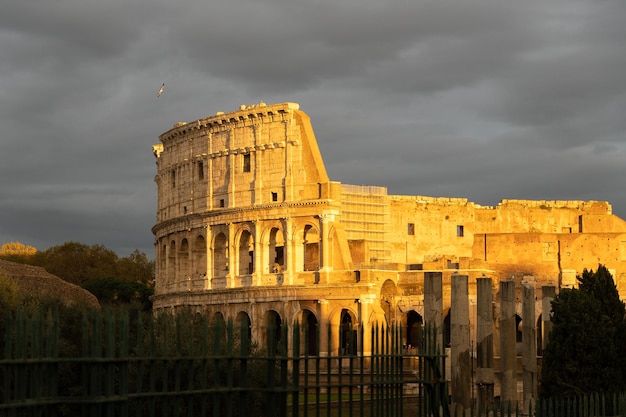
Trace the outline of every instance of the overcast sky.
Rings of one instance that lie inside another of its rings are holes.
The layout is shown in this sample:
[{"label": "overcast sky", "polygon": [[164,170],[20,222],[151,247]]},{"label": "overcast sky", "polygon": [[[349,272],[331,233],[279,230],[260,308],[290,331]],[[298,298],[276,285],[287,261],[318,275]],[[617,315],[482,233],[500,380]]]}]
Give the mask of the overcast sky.
[{"label": "overcast sky", "polygon": [[[103,245],[124,257],[137,248],[152,258],[156,204],[155,161],[150,146],[177,121],[190,121],[238,109],[241,104],[296,102],[310,117],[330,178],[343,183],[387,186],[390,194],[464,197],[483,205],[496,205],[501,199],[609,200],[615,213],[626,219],[626,1],[622,0],[248,0],[210,1],[190,0],[19,0],[3,2],[0,22],[0,242],[19,241],[41,250],[70,241]],[[157,98],[157,89],[165,82],[164,94]]]}]

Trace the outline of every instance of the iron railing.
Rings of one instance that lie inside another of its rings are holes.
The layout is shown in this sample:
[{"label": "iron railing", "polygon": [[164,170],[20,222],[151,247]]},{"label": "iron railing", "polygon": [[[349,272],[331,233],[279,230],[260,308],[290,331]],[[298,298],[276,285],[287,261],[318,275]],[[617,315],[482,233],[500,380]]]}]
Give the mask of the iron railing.
[{"label": "iron railing", "polygon": [[[372,353],[320,354],[319,342],[310,349],[311,338],[320,341],[319,328],[313,335],[298,326],[267,329],[263,348],[251,342],[247,324],[211,323],[198,314],[182,313],[146,319],[126,314],[106,313],[85,314],[74,326],[60,328],[58,312],[38,313],[17,312],[6,317],[0,350],[0,416],[6,416],[253,416],[388,416],[427,415],[445,408],[447,384],[439,369],[443,369],[444,356],[403,349],[400,328],[374,327],[368,335]],[[365,336],[363,332],[353,332],[354,342],[362,346]],[[330,351],[330,329],[328,333],[326,351]]]},{"label": "iron railing", "polygon": [[495,402],[492,408],[449,409],[444,356],[437,353],[431,330],[424,330],[424,342],[420,349],[405,349],[401,327],[374,326],[368,334],[362,331],[352,332],[350,345],[363,347],[367,337],[371,352],[348,349],[341,354],[324,354],[331,351],[331,328],[325,328],[328,345],[320,349],[320,329],[316,328],[313,334],[305,327],[283,325],[266,329],[263,347],[252,343],[247,323],[209,323],[202,315],[187,313],[144,318],[117,313],[90,313],[76,319],[72,326],[59,326],[59,312],[36,313],[20,311],[6,317],[0,330],[0,416],[78,416],[83,417],[120,416],[174,417],[183,416],[273,416],[305,417],[336,416],[357,417],[433,416],[452,417],[479,416],[596,417],[626,414],[626,395],[586,396],[530,402],[523,406]]}]

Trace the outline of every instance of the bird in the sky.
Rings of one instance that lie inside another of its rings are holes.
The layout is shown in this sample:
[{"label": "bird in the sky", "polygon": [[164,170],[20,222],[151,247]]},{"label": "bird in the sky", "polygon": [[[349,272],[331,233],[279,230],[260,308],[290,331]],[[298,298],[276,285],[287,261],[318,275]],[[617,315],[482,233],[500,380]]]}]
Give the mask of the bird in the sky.
[{"label": "bird in the sky", "polygon": [[161,97],[159,96],[163,93],[165,85],[164,82],[158,91],[157,96],[157,97]]}]

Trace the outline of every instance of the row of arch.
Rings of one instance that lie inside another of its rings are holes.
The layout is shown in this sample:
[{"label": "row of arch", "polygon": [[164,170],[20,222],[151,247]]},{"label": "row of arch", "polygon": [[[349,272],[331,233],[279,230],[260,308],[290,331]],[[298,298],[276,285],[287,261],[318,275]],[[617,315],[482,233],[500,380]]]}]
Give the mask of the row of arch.
[{"label": "row of arch", "polygon": [[[355,355],[361,352],[364,346],[360,346],[359,325],[355,312],[345,308],[341,310],[339,321],[329,330],[330,339],[324,336],[323,332],[328,331],[321,326],[317,316],[314,312],[308,309],[301,310],[297,318],[301,334],[299,339],[301,344],[299,351],[303,354],[315,356],[322,352],[328,351],[333,355]],[[247,311],[240,311],[233,317],[227,317],[221,312],[214,312],[211,318],[213,324],[225,328],[229,320],[233,320],[233,328],[237,331],[243,329],[247,330],[246,338],[263,346],[280,346],[284,341],[283,327],[287,324],[287,331],[292,327],[278,311],[269,309],[259,319],[259,323],[254,323]],[[424,333],[424,325],[422,317],[418,312],[410,309],[402,320],[402,343],[408,349],[418,349],[422,344]],[[450,339],[450,313],[444,318],[444,344],[448,346]],[[522,342],[521,318],[516,315],[517,329],[517,342]],[[541,354],[541,343],[538,343],[538,354]],[[541,330],[541,317],[536,324]],[[538,330],[538,342],[542,341]]]},{"label": "row of arch", "polygon": [[[169,287],[177,283],[195,283],[191,288],[198,289],[254,285],[253,275],[282,274],[289,269],[294,272],[313,271],[319,270],[324,260],[322,253],[324,249],[321,221],[316,217],[295,220],[289,219],[216,225],[161,237],[157,243],[156,259],[157,271],[157,285]],[[232,282],[228,285],[227,278],[231,278]]]}]

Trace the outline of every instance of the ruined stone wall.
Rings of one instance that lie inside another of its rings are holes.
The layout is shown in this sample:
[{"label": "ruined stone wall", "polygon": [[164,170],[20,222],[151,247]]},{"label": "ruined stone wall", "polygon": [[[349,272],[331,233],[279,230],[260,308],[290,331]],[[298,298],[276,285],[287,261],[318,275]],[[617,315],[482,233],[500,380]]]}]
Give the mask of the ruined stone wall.
[{"label": "ruined stone wall", "polygon": [[518,276],[523,274],[534,275],[538,282],[544,285],[551,282],[566,286],[576,285],[575,276],[581,274],[584,269],[596,269],[599,263],[605,265],[612,273],[622,296],[626,298],[626,233],[570,233],[564,234],[516,233],[495,233],[475,236],[473,257],[484,261],[489,269],[497,270],[500,277]]},{"label": "ruined stone wall", "polygon": [[392,254],[392,262],[411,264],[418,264],[447,257],[453,260],[463,257],[471,256],[471,251],[474,232],[474,203],[469,202],[465,199],[445,198],[437,198],[418,196],[395,196],[390,196],[391,216],[391,230],[387,233]]}]

